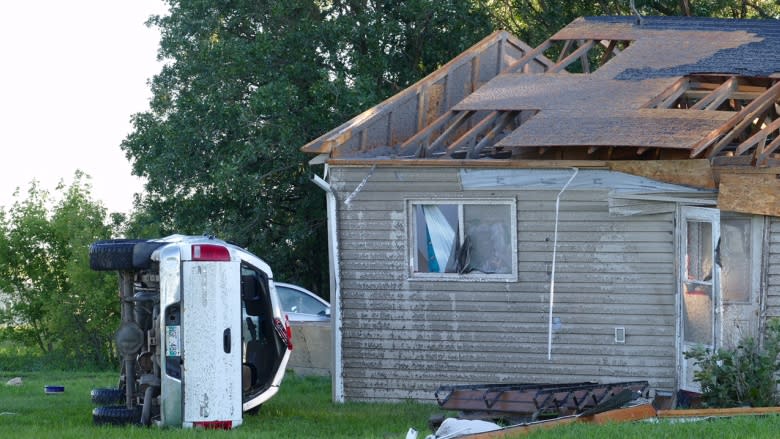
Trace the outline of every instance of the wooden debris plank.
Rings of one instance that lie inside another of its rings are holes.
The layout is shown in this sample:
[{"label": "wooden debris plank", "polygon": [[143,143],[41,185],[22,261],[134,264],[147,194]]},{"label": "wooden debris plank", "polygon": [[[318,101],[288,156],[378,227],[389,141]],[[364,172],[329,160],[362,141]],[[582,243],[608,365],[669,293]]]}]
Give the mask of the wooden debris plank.
[{"label": "wooden debris plank", "polygon": [[719,408],[697,409],[685,409],[663,410],[658,410],[657,415],[658,418],[684,418],[707,417],[723,417],[736,416],[755,415],[780,414],[780,407],[738,407],[736,408]]},{"label": "wooden debris plank", "polygon": [[611,170],[644,177],[663,182],[706,189],[715,189],[716,185],[709,159],[691,159],[689,160],[674,160],[652,161],[637,160],[627,161],[614,161],[607,164]]},{"label": "wooden debris plank", "polygon": [[510,426],[499,430],[488,432],[459,436],[459,438],[466,439],[489,439],[510,437],[514,437],[542,429],[547,429],[579,422],[598,424],[621,422],[628,422],[652,418],[656,416],[656,411],[651,404],[642,404],[631,407],[621,408],[608,411],[589,416],[569,416],[556,418],[548,420]]}]

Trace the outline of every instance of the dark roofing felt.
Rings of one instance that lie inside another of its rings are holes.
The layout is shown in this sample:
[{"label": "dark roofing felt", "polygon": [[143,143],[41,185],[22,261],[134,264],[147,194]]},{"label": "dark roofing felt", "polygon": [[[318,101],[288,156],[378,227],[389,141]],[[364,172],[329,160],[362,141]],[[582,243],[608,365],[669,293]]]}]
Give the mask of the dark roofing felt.
[{"label": "dark roofing felt", "polygon": [[[780,21],[772,19],[759,20],[720,19],[696,17],[644,17],[641,25],[636,24],[637,18],[626,16],[614,16],[610,17],[586,17],[574,21],[553,38],[574,32],[580,38],[589,39],[593,31],[604,25],[611,28],[630,26],[631,30],[625,33],[639,39],[646,38],[658,41],[659,46],[663,46],[663,42],[672,42],[680,48],[688,50],[719,48],[710,55],[689,63],[659,67],[627,68],[614,79],[641,79],[657,77],[682,76],[694,73],[714,73],[735,74],[743,76],[769,76],[780,71]],[[753,41],[733,47],[728,47],[746,36]],[[706,37],[704,39],[695,38],[696,34]]]}]

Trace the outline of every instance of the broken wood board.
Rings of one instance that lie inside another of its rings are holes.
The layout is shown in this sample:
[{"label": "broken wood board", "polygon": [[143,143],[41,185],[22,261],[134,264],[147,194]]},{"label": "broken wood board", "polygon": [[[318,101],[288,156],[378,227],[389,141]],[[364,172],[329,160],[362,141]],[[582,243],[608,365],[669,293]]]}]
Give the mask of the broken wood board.
[{"label": "broken wood board", "polygon": [[556,418],[548,420],[510,426],[499,430],[489,432],[460,436],[458,438],[473,439],[488,439],[510,437],[515,437],[523,434],[527,434],[536,430],[551,428],[579,422],[598,424],[603,424],[611,422],[628,422],[652,418],[656,416],[656,411],[650,403],[629,407],[616,409],[588,416],[569,416]]},{"label": "broken wood board", "polygon": [[655,161],[643,160],[621,161],[612,161],[607,164],[610,170],[644,177],[663,182],[707,189],[716,189],[715,182],[709,160],[703,159],[694,159],[690,160],[665,160]]},{"label": "broken wood board", "polygon": [[697,409],[660,410],[656,413],[658,418],[688,418],[711,417],[725,417],[736,416],[757,415],[780,414],[780,407],[737,407],[735,408],[719,408]]},{"label": "broken wood board", "polygon": [[718,200],[718,208],[723,211],[730,211],[742,213],[775,216],[780,216],[780,174],[747,173],[741,174],[721,173]]}]

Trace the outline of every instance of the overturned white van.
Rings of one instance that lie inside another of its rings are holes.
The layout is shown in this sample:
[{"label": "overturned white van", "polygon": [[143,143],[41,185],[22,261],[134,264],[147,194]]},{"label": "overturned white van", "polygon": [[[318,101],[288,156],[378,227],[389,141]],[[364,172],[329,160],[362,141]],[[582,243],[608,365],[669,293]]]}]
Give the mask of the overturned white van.
[{"label": "overturned white van", "polygon": [[207,236],[173,235],[162,239],[96,241],[90,248],[90,265],[93,270],[118,270],[120,281],[121,321],[116,334],[116,343],[123,363],[117,388],[93,389],[92,399],[98,406],[93,411],[94,424],[129,424],[230,429],[242,424],[244,412],[254,412],[278,391],[292,349],[291,332],[286,316],[282,314],[270,267],[258,257],[235,245]]}]

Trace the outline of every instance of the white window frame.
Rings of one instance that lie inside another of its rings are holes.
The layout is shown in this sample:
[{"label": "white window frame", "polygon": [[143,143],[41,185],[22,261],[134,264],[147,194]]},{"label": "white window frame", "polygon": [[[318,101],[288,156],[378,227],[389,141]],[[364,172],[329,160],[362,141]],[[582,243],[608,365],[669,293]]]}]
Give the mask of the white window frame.
[{"label": "white window frame", "polygon": [[[453,198],[432,200],[420,199],[406,199],[406,207],[408,238],[407,245],[408,271],[410,280],[439,281],[517,281],[518,275],[517,228],[517,204],[515,198],[483,199],[474,199]],[[415,207],[421,205],[456,205],[458,209],[458,239],[461,244],[464,239],[464,206],[470,205],[509,205],[509,224],[511,256],[511,272],[498,274],[477,272],[464,273],[418,272],[415,268],[417,264],[417,229]]]}]

